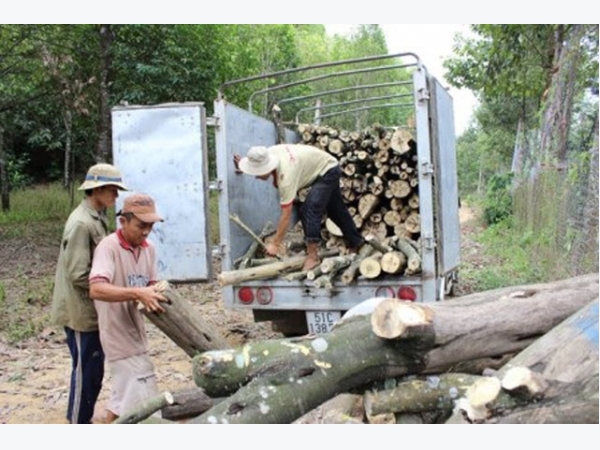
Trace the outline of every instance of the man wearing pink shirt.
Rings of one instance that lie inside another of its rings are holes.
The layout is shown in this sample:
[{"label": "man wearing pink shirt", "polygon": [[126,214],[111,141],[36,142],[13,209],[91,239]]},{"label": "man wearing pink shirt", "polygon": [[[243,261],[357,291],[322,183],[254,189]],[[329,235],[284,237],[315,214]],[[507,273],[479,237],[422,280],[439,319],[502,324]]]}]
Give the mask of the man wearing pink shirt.
[{"label": "man wearing pink shirt", "polygon": [[96,248],[90,273],[90,297],[94,299],[102,345],[112,378],[112,388],[106,421],[111,422],[140,404],[158,394],[153,364],[149,357],[144,317],[137,307],[141,304],[149,311],[160,313],[165,311],[159,302],[167,300],[153,287],[157,280],[156,250],[154,244],[147,239],[155,223],[164,221],[156,212],[154,200],[146,194],[133,194],[125,199],[122,210],[118,212],[120,228],[102,240]]}]

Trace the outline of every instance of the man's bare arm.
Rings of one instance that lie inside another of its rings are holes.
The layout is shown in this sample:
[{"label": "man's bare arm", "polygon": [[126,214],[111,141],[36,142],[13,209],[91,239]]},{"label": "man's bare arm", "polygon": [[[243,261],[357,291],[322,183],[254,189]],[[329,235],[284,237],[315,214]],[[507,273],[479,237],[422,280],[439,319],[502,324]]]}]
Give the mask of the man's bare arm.
[{"label": "man's bare arm", "polygon": [[168,301],[157,289],[155,286],[140,287],[121,287],[113,285],[107,282],[97,281],[90,284],[90,297],[96,300],[111,302],[137,301],[143,304],[148,311],[157,312],[164,312],[164,308],[160,304],[161,301]]}]

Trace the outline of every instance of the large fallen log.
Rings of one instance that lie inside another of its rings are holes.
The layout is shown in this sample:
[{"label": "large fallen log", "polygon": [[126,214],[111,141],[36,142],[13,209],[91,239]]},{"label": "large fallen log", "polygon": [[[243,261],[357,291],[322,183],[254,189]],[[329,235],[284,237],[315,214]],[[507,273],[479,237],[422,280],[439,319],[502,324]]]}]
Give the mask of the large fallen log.
[{"label": "large fallen log", "polygon": [[[598,335],[598,296],[590,302],[537,340],[505,364],[495,375],[502,383],[503,389],[527,400],[535,399],[535,403],[528,402],[508,408],[497,406],[498,401],[494,400],[488,408],[488,413],[484,418],[487,423],[598,423],[598,374],[599,370]],[[464,416],[466,412],[457,407],[447,423],[472,423],[467,404],[466,421]],[[531,292],[524,290],[520,295],[530,295]],[[494,409],[501,413],[493,414]]]},{"label": "large fallen log", "polygon": [[293,422],[295,424],[363,424],[364,409],[362,396],[355,394],[340,394],[324,403],[308,413]]},{"label": "large fallen log", "polygon": [[349,318],[325,335],[257,342],[234,349],[207,352],[192,358],[194,382],[210,396],[228,398],[188,423],[289,423],[336,395],[378,380],[412,374],[442,373],[459,362],[516,352],[523,349],[598,296],[598,273],[585,276],[549,283],[500,289],[433,304],[412,304],[408,309],[405,302],[396,301],[397,308],[389,309],[391,320],[402,321],[406,311],[408,324],[414,322],[415,308],[423,310],[418,316],[427,320],[418,323],[418,330],[412,326],[407,338],[403,338],[404,332],[391,339],[380,338],[373,332],[370,315],[359,315]]},{"label": "large fallen log", "polygon": [[406,413],[419,413],[427,411],[436,411],[444,409],[450,412],[454,407],[454,402],[465,394],[467,390],[480,376],[465,374],[449,373],[451,374],[433,375],[423,379],[416,379],[403,382],[393,388],[376,391],[367,391],[364,396],[365,413],[368,417],[391,413],[395,414]]}]

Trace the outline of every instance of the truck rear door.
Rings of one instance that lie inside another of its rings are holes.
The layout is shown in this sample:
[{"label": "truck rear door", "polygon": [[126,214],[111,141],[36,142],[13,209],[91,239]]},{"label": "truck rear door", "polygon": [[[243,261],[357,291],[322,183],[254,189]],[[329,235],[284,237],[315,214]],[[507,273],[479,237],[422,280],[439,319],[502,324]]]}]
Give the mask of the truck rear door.
[{"label": "truck rear door", "polygon": [[[122,173],[126,184],[131,192],[146,193],[155,199],[158,211],[166,221],[155,225],[149,239],[157,245],[159,278],[174,281],[204,281],[212,278],[210,234],[210,223],[208,215],[208,156],[206,132],[206,115],[203,103],[183,103],[146,106],[115,107],[112,111],[113,161]],[[116,208],[120,209],[128,193],[124,192],[118,197]]]},{"label": "truck rear door", "polygon": [[430,83],[432,99],[432,116],[436,116],[431,121],[432,151],[435,170],[435,192],[436,206],[438,210],[436,228],[437,238],[437,266],[438,274],[442,276],[456,269],[460,262],[460,225],[458,207],[458,188],[454,122],[452,98],[440,83],[432,77]]}]

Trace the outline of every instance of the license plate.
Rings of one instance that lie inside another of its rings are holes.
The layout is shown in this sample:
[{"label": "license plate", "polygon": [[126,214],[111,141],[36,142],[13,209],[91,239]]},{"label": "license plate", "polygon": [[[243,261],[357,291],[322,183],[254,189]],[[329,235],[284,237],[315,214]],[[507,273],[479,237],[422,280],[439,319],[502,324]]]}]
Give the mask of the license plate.
[{"label": "license plate", "polygon": [[333,326],[336,322],[340,320],[341,316],[341,311],[306,311],[306,316],[308,328],[308,332],[311,334],[322,334],[330,332]]}]

